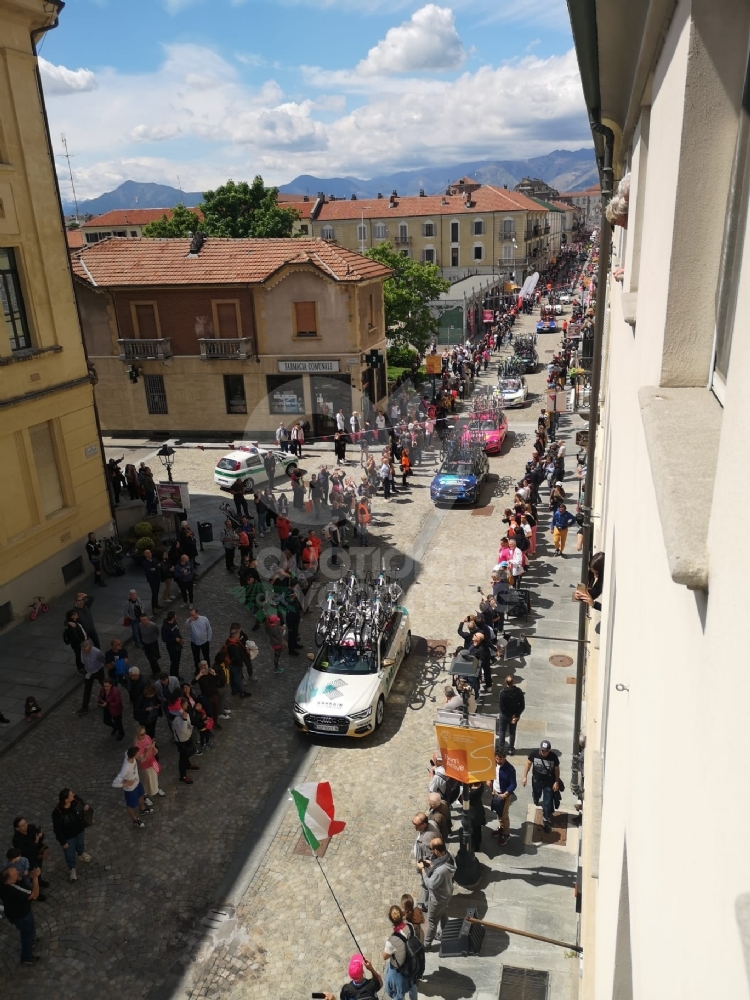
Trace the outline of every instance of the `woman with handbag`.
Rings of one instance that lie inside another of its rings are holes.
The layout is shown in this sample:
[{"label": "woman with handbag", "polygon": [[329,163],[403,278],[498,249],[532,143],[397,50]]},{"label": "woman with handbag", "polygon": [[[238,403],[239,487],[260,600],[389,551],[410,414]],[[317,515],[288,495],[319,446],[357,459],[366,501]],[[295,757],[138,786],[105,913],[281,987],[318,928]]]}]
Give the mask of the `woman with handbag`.
[{"label": "woman with handbag", "polygon": [[87,863],[92,861],[92,856],[85,851],[84,831],[93,821],[93,812],[87,804],[69,788],[65,787],[60,791],[57,805],[52,813],[52,822],[54,835],[62,847],[71,882],[77,880],[76,857]]},{"label": "woman with handbag", "polygon": [[139,751],[137,758],[137,763],[140,781],[143,786],[146,798],[151,799],[155,796],[164,797],[165,793],[159,786],[158,776],[161,768],[158,758],[158,749],[156,743],[147,732],[145,726],[138,726],[135,731],[133,745],[137,747]]}]

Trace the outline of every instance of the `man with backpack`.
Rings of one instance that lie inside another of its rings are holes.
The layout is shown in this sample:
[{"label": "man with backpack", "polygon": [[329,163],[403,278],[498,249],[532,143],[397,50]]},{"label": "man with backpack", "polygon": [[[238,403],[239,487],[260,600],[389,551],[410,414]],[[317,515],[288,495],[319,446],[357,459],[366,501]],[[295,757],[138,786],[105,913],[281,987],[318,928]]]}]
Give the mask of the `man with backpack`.
[{"label": "man with backpack", "polygon": [[451,854],[447,851],[444,841],[437,837],[428,844],[433,859],[426,859],[417,865],[422,877],[423,885],[427,892],[427,924],[424,945],[426,951],[434,941],[439,943],[442,937],[442,931],[448,919],[447,912],[453,893],[453,887],[456,864]]},{"label": "man with backpack", "polygon": [[403,909],[398,904],[389,908],[389,918],[393,928],[384,945],[383,958],[387,963],[385,971],[385,992],[391,1000],[403,1000],[408,996],[410,1000],[417,1000],[418,995],[416,982],[423,977],[425,968],[425,950],[413,926],[406,920]]}]

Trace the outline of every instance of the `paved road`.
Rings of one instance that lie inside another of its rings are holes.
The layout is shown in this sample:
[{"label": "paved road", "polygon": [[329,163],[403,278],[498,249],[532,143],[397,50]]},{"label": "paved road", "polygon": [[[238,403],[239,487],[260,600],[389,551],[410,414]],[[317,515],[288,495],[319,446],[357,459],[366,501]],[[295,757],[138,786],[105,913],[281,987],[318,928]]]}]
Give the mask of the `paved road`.
[{"label": "paved road", "polygon": [[[333,842],[322,862],[365,950],[376,957],[383,945],[386,906],[417,885],[410,866],[411,814],[423,804],[435,702],[446,677],[416,654],[403,666],[380,733],[374,739],[350,744],[334,741],[311,748],[290,726],[290,705],[306,660],[287,658],[285,674],[274,677],[263,640],[254,694],[216,736],[216,748],[201,757],[194,787],[178,785],[175,755],[162,728],[165,797],[144,831],[135,831],[126,819],[121,793],[110,787],[126,744],[115,745],[96,713],[78,720],[67,703],[3,758],[1,826],[10,840],[12,817],[20,812],[50,828],[49,816],[61,786],[70,785],[96,808],[96,821],[86,841],[95,861],[80,868],[80,882],[70,885],[56,843],[48,865],[48,902],[35,905],[42,962],[33,970],[18,970],[18,934],[6,924],[0,936],[0,985],[7,998],[142,996],[308,997],[310,990],[340,984],[352,944],[312,859],[295,853],[300,835],[292,814],[284,810],[285,782],[294,768],[310,768],[310,778],[330,780],[347,832]],[[427,489],[434,466],[417,469],[412,490],[387,507],[378,500],[374,538],[416,557],[418,575],[407,593],[414,633],[427,638],[452,638],[456,622],[474,607],[477,583],[486,583],[501,532],[499,499],[490,518],[467,511],[432,512]],[[525,792],[514,807],[512,848],[500,857],[488,846],[483,879],[469,900],[491,915],[497,906],[520,922],[572,935],[575,924],[568,875],[575,869],[574,838],[569,835],[567,849],[534,845]],[[426,995],[450,997],[473,996],[486,985],[497,995],[500,956],[507,952],[519,963],[552,970],[555,1000],[567,1000],[571,960],[506,939],[485,946],[487,963],[450,962],[431,956]],[[520,729],[519,743],[531,747],[545,732],[567,746],[572,688],[545,661],[548,654],[540,642],[540,656],[529,659],[527,729]],[[496,492],[521,474],[539,408],[508,413],[512,433],[502,456],[491,460]],[[232,591],[234,582],[220,564],[209,572],[200,587],[200,605],[222,637],[233,619],[248,620]],[[253,861],[247,892],[238,896],[224,876],[255,823],[269,816],[278,803],[279,830]],[[569,591],[581,574],[576,559],[537,574],[542,592],[559,590],[558,628],[568,629]],[[201,923],[219,888],[238,910],[216,938]],[[312,614],[303,620],[302,637],[308,638],[315,622]],[[542,390],[542,375],[532,377],[532,388]],[[456,914],[467,904],[466,898],[453,901]]]}]

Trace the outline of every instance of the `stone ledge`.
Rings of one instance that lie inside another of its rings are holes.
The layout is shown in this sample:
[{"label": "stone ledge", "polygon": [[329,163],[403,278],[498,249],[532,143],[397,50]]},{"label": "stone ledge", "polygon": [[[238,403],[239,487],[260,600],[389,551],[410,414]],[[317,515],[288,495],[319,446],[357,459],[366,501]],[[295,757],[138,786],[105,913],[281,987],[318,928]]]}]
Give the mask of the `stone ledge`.
[{"label": "stone ledge", "polygon": [[[721,406],[709,389],[647,386],[639,389],[639,402],[658,507],[671,575],[674,582],[695,590],[703,590],[708,588],[709,566],[707,542],[710,513],[712,503],[722,415]],[[685,463],[685,447],[689,440],[691,461]]]},{"label": "stone ledge", "polygon": [[0,366],[6,366],[11,364],[20,363],[35,359],[46,354],[55,353],[59,353],[63,350],[61,345],[54,345],[49,347],[37,348],[31,348],[17,351],[10,355],[0,357]]}]

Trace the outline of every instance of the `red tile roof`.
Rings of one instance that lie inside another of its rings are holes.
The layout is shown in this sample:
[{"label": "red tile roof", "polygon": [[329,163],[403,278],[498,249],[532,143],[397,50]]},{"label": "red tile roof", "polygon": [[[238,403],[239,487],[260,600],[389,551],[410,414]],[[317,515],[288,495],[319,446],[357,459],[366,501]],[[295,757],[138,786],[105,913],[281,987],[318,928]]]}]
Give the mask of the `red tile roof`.
[{"label": "red tile roof", "polygon": [[471,194],[471,207],[466,207],[464,195],[441,195],[397,197],[395,207],[389,209],[389,198],[356,200],[340,200],[324,203],[315,221],[356,220],[362,217],[381,219],[405,217],[428,217],[438,215],[458,215],[467,213],[480,214],[494,211],[501,212],[528,211],[542,212],[542,206],[520,193],[487,185],[479,188]]},{"label": "red tile roof", "polygon": [[355,252],[319,239],[236,239],[207,237],[198,255],[190,256],[191,239],[117,238],[113,237],[85,247],[71,257],[74,274],[87,283],[105,287],[124,287],[232,284],[260,284],[288,265],[311,265],[335,281],[352,282],[390,276],[390,269]]},{"label": "red tile roof", "polygon": [[81,248],[84,244],[84,235],[81,229],[66,229],[66,233],[67,245],[69,249],[76,249]]},{"label": "red tile roof", "polygon": [[598,197],[601,195],[601,186],[597,184],[581,190],[560,193],[560,197],[579,197],[583,196]]},{"label": "red tile roof", "polygon": [[282,208],[295,208],[300,214],[301,219],[309,219],[313,208],[315,204],[316,198],[312,198],[305,201],[303,195],[293,195],[279,194],[278,199],[278,205]]},{"label": "red tile roof", "polygon": [[569,204],[557,201],[550,201],[549,204],[556,208],[565,211],[569,211],[574,207]]},{"label": "red tile roof", "polygon": [[[113,210],[94,218],[83,224],[82,228],[120,227],[131,225],[143,226],[151,222],[160,220],[165,215],[170,219],[172,214],[172,208],[150,208],[148,209],[135,209]],[[192,210],[202,218],[202,214],[195,209]]]}]

